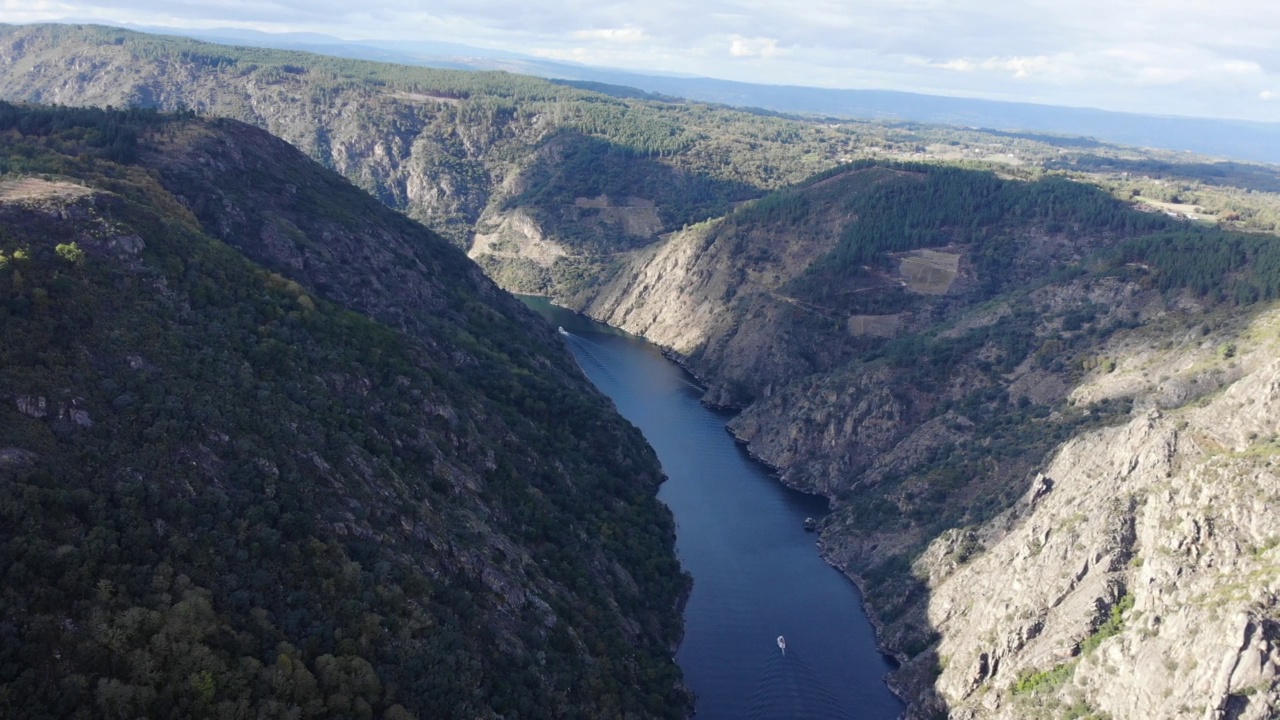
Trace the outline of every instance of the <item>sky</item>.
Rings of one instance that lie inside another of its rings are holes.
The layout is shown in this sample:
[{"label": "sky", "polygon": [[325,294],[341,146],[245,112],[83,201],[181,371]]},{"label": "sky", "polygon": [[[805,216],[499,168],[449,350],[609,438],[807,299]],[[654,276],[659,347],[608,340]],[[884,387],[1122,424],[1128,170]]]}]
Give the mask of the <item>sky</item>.
[{"label": "sky", "polygon": [[1280,1],[1263,0],[809,0],[800,4],[766,0],[439,0],[19,0],[0,0],[0,22],[36,22],[67,18],[188,28],[236,27],[271,32],[317,32],[348,39],[447,41],[587,64],[646,72],[670,72],[760,83],[860,89],[884,89],[1161,114],[1280,121]]}]

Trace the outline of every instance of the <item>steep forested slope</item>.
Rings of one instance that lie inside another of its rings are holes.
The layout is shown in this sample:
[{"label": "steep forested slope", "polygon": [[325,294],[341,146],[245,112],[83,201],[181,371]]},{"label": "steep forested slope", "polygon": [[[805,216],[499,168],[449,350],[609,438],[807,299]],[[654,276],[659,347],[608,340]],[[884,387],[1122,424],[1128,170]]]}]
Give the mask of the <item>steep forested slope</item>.
[{"label": "steep forested slope", "polygon": [[678,602],[688,585],[673,556],[671,518],[654,498],[661,470],[643,441],[578,374],[557,339],[443,239],[386,208],[277,139],[237,122],[180,120],[145,114],[0,107],[0,577],[0,713],[6,717],[619,717],[682,716],[688,707],[670,651],[679,636]]},{"label": "steep forested slope", "polygon": [[[1278,292],[1272,236],[1240,234],[1178,221],[1161,214],[1137,212],[1089,185],[1053,176],[1026,181],[947,166],[865,161],[843,166],[749,204],[724,217],[688,228],[640,251],[598,259],[590,272],[560,283],[557,296],[673,348],[711,377],[713,402],[741,407],[767,394],[778,379],[831,370],[860,353],[881,348],[887,338],[913,335],[974,305],[1054,279],[1055,273],[1078,274],[1092,270],[1104,275],[1147,272],[1146,283],[1167,290],[1189,288],[1197,294],[1238,303],[1273,298]],[[1021,361],[1010,353],[1004,364]]]}]

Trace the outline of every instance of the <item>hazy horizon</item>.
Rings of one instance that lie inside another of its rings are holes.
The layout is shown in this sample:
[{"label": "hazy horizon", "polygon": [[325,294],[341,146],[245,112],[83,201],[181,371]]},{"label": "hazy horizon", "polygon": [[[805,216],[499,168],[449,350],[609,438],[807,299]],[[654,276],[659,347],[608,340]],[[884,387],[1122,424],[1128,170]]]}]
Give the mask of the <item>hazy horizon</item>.
[{"label": "hazy horizon", "polygon": [[718,0],[697,6],[663,0],[642,4],[559,1],[534,5],[496,0],[468,1],[444,0],[428,12],[401,0],[369,0],[356,6],[324,0],[280,0],[251,4],[196,0],[175,4],[153,0],[62,1],[21,9],[15,0],[4,0],[3,22],[77,22],[144,26],[178,32],[236,29],[273,33],[316,33],[348,41],[442,42],[515,53],[545,60],[642,73],[677,74],[752,83],[833,89],[889,90],[964,98],[1034,103],[1147,114],[1280,122],[1280,51],[1271,40],[1280,34],[1280,6],[1241,0],[1210,5],[1184,0],[1158,3],[1038,0],[998,9],[977,0],[874,0],[857,4],[819,1],[792,8],[742,0]]}]

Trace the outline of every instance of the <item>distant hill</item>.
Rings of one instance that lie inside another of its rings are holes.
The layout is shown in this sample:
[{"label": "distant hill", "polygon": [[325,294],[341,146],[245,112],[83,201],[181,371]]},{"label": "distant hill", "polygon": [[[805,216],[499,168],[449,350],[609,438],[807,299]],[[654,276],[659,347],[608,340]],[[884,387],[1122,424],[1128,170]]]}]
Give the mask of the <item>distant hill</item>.
[{"label": "distant hill", "polygon": [[[139,106],[231,117],[265,128],[343,175],[390,206],[428,224],[475,255],[487,255],[490,272],[499,273],[493,259],[512,258],[515,245],[549,239],[576,253],[604,253],[646,245],[665,233],[723,214],[734,206],[844,162],[864,157],[991,164],[1017,172],[1082,172],[1113,176],[1117,191],[1214,203],[1252,227],[1271,229],[1269,214],[1246,191],[1280,186],[1276,170],[1259,166],[1233,166],[1196,156],[1197,165],[1183,165],[1181,154],[1138,150],[1052,134],[979,131],[916,123],[816,119],[688,101],[591,81],[554,81],[502,72],[461,71],[320,55],[301,51],[224,45],[98,26],[0,26],[0,99],[71,105]],[[550,246],[537,263],[502,269],[501,273],[531,276],[545,290],[552,281],[545,270],[562,251]],[[1126,187],[1126,174],[1150,176],[1156,184],[1185,170],[1175,186]],[[1198,198],[1200,186],[1222,187],[1229,198]]]},{"label": "distant hill", "polygon": [[939,96],[880,90],[838,90],[789,86],[773,86],[709,79],[616,74],[612,81],[654,92],[705,101],[791,112],[873,119],[904,120],[1000,130],[1043,132],[1096,138],[1111,143],[1193,152],[1259,162],[1280,163],[1280,122],[1273,123],[1122,113],[1093,109]]},{"label": "distant hill", "polygon": [[[293,51],[229,46],[97,26],[0,26],[0,97],[12,100],[77,105],[154,107],[235,118],[265,128],[343,174],[387,204],[429,224],[465,247],[479,225],[503,225],[502,214],[517,207],[574,235],[578,244],[598,250],[647,242],[659,231],[723,213],[734,203],[802,178],[857,151],[868,138],[886,136],[888,128],[868,125],[837,128],[765,117],[709,105],[614,97],[529,76],[397,65]],[[577,223],[579,216],[601,214],[590,204],[647,207],[645,220],[618,234],[604,222]]]},{"label": "distant hill", "polygon": [[1112,143],[1199,153],[1257,162],[1280,163],[1280,122],[1271,123],[1116,112],[1087,108],[952,97],[883,90],[834,89],[749,83],[698,77],[646,73],[558,62],[490,49],[447,43],[391,41],[345,41],[337,38],[302,34],[275,34],[238,30],[182,30],[166,28],[146,28],[219,42],[237,42],[266,47],[289,48],[366,59],[453,68],[498,69],[540,76],[624,86],[667,96],[782,112],[865,119],[912,121],[1011,131],[1027,131],[1091,137]]}]

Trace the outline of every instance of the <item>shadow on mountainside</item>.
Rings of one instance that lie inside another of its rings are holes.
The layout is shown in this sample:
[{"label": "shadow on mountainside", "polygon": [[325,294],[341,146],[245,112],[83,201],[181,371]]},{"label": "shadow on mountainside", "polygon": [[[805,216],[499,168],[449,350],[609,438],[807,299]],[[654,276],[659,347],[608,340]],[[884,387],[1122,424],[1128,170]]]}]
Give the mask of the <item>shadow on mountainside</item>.
[{"label": "shadow on mountainside", "polygon": [[[575,251],[590,254],[604,254],[641,247],[653,241],[659,233],[729,213],[735,203],[761,196],[764,191],[747,183],[714,177],[683,169],[671,154],[641,150],[567,129],[556,134],[541,146],[532,165],[521,177],[522,190],[507,200],[504,209],[524,208],[554,231],[557,239],[570,245]],[[611,217],[607,208],[598,207],[607,200],[612,210],[649,211],[656,222],[629,229],[622,218]]]}]

